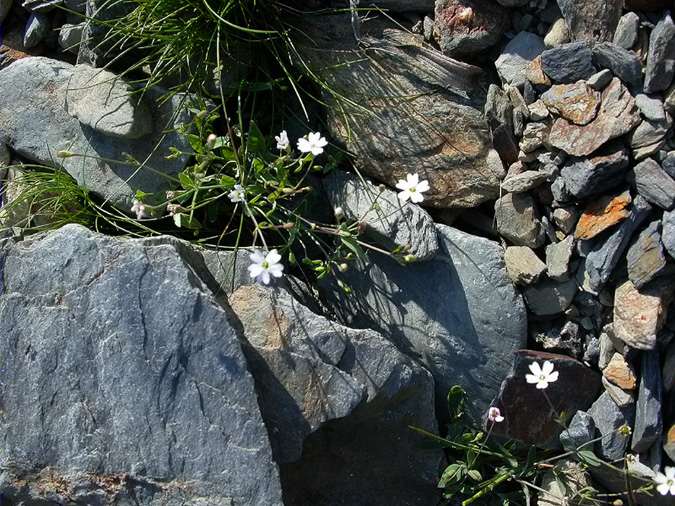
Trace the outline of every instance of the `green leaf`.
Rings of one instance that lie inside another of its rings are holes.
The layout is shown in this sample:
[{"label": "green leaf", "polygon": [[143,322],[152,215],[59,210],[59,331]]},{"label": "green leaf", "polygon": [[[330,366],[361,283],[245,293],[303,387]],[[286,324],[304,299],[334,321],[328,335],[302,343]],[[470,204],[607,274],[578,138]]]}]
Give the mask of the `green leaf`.
[{"label": "green leaf", "polygon": [[250,122],[248,137],[247,142],[247,150],[249,154],[262,154],[266,152],[266,146],[265,139],[262,133],[254,121]]},{"label": "green leaf", "polygon": [[203,142],[199,136],[194,134],[188,134],[187,139],[190,145],[195,152],[195,153],[200,154],[203,152],[204,148]]},{"label": "green leaf", "polygon": [[181,228],[197,230],[202,226],[196,218],[192,217],[188,214],[182,213],[176,213],[173,217],[176,227]]},{"label": "green leaf", "polygon": [[463,472],[464,468],[462,464],[455,463],[448,466],[444,471],[439,481],[438,486],[440,488],[445,488],[449,483],[461,481],[464,473]]},{"label": "green leaf", "polygon": [[468,471],[468,476],[475,481],[478,482],[482,481],[482,477],[481,473],[477,470],[476,469],[472,469]]},{"label": "green leaf", "polygon": [[591,467],[600,467],[603,465],[603,461],[597,457],[593,451],[589,449],[583,449],[577,451],[577,455],[580,460],[587,465]]},{"label": "green leaf", "polygon": [[220,179],[220,184],[224,187],[228,189],[232,188],[237,184],[237,180],[231,176],[223,175]]},{"label": "green leaf", "polygon": [[193,180],[190,176],[190,175],[184,171],[180,173],[179,173],[178,177],[182,187],[186,190],[189,190],[194,188],[195,184]]}]

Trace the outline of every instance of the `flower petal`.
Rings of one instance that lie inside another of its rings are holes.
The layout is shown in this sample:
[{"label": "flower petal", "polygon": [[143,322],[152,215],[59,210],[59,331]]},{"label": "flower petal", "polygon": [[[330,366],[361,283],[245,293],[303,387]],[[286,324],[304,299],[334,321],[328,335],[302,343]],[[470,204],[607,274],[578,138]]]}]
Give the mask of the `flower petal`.
[{"label": "flower petal", "polygon": [[416,174],[407,174],[407,180],[408,184],[412,186],[416,186],[417,185],[419,181],[419,177],[418,174],[414,173]]},{"label": "flower petal", "polygon": [[277,249],[273,249],[266,255],[265,259],[270,265],[279,263],[282,257],[281,256],[278,252]]},{"label": "flower petal", "polygon": [[249,273],[251,278],[257,278],[263,271],[264,270],[261,265],[257,264],[253,264],[248,267]]},{"label": "flower petal", "polygon": [[430,186],[427,180],[422,180],[424,181],[420,181],[417,186],[417,191],[421,193],[424,192],[428,191],[430,188]]},{"label": "flower petal", "polygon": [[543,374],[548,375],[552,373],[554,369],[554,367],[553,363],[547,360],[543,364],[542,370]]},{"label": "flower petal", "polygon": [[302,153],[306,153],[311,151],[312,147],[311,143],[308,140],[304,138],[300,138],[297,142],[297,147]]},{"label": "flower petal", "polygon": [[538,376],[533,375],[529,374],[526,374],[525,378],[526,378],[527,383],[533,384],[539,382]]},{"label": "flower petal", "polygon": [[403,203],[407,202],[410,198],[411,197],[411,193],[409,191],[405,190],[400,192],[399,191],[398,196],[399,200]]},{"label": "flower petal", "polygon": [[529,365],[529,369],[532,373],[532,374],[536,376],[540,376],[542,374],[542,370],[538,362],[534,362]]},{"label": "flower petal", "polygon": [[276,264],[271,266],[268,270],[271,274],[274,277],[278,278],[282,277],[284,268],[284,266],[280,264]]},{"label": "flower petal", "polygon": [[266,270],[265,270],[260,274],[260,278],[262,282],[266,285],[270,283],[271,278],[270,277],[270,273]]},{"label": "flower petal", "polygon": [[665,495],[669,494],[670,490],[670,486],[669,485],[664,483],[664,484],[657,485],[657,487],[656,488],[660,495]]},{"label": "flower petal", "polygon": [[405,190],[404,191],[409,189],[410,187],[407,182],[408,181],[400,180],[396,183],[395,187],[398,189],[403,190]]},{"label": "flower petal", "polygon": [[413,203],[420,203],[424,201],[424,198],[422,194],[417,191],[413,193],[412,192],[410,198]]},{"label": "flower petal", "polygon": [[548,382],[546,381],[539,381],[536,386],[537,389],[546,389],[548,386]]},{"label": "flower petal", "polygon": [[546,380],[550,383],[557,381],[559,373],[558,371],[554,371],[547,376]]},{"label": "flower petal", "polygon": [[265,254],[260,250],[254,250],[250,255],[249,257],[252,262],[260,264],[265,260]]},{"label": "flower petal", "polygon": [[672,467],[669,466],[665,467],[665,475],[668,479],[672,479],[675,480],[675,467]]}]

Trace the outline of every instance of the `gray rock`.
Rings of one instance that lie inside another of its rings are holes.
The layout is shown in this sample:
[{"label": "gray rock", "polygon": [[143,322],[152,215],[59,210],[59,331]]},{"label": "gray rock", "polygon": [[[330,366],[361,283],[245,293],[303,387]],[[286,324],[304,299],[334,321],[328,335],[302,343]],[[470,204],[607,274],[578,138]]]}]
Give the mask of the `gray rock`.
[{"label": "gray rock", "polygon": [[634,47],[638,39],[638,33],[640,22],[639,16],[634,12],[626,12],[620,19],[613,37],[613,43],[625,49],[630,49]]},{"label": "gray rock", "polygon": [[538,210],[532,197],[525,193],[508,193],[495,202],[495,213],[496,227],[499,234],[515,245],[525,246],[536,248],[542,245],[544,241],[544,234],[542,229]]},{"label": "gray rock", "polygon": [[403,248],[404,254],[412,254],[417,260],[425,260],[437,255],[439,247],[435,225],[429,214],[418,206],[409,202],[401,205],[395,192],[388,189],[381,190],[375,186],[359,179],[358,177],[336,169],[322,180],[323,187],[333,208],[341,207],[346,218],[358,221],[365,225],[367,235],[377,244],[392,250],[397,247]]},{"label": "gray rock", "polygon": [[69,52],[77,54],[79,50],[79,46],[81,42],[85,25],[85,23],[81,23],[77,24],[63,24],[59,31],[59,44],[62,49]]},{"label": "gray rock", "polygon": [[586,82],[593,90],[599,91],[605,88],[612,80],[613,76],[612,72],[608,69],[604,69],[590,76]]},{"label": "gray rock", "polygon": [[588,43],[584,42],[572,42],[541,52],[541,62],[544,73],[553,81],[560,83],[573,83],[579,80],[591,77],[596,71],[592,59],[592,52]]},{"label": "gray rock", "polygon": [[558,0],[558,4],[570,30],[574,40],[604,41],[612,40],[623,10],[623,0]]},{"label": "gray rock", "polygon": [[653,209],[646,200],[638,195],[633,201],[629,217],[621,222],[609,236],[595,240],[591,245],[587,254],[584,267],[590,287],[594,290],[599,290],[608,280],[629,244],[634,233],[650,214]]},{"label": "gray rock", "polygon": [[574,231],[579,215],[578,209],[571,207],[561,207],[554,210],[552,215],[555,225],[565,234],[569,234]]},{"label": "gray rock", "polygon": [[627,257],[627,265],[629,278],[638,289],[642,287],[663,272],[666,268],[666,258],[663,245],[661,241],[661,222],[657,220],[649,224],[646,229],[641,232],[637,239],[628,250]]},{"label": "gray rock", "polygon": [[0,142],[0,166],[4,166],[9,164],[11,159],[11,155],[8,148],[4,142]]},{"label": "gray rock", "polygon": [[667,90],[673,79],[675,72],[675,25],[670,15],[666,15],[656,26],[651,32],[645,72],[644,93],[651,93]]},{"label": "gray rock", "polygon": [[350,327],[378,329],[396,344],[400,350],[426,364],[435,378],[438,413],[442,416],[447,410],[446,395],[452,385],[461,384],[469,391],[472,413],[483,414],[489,406],[510,366],[512,352],[524,346],[527,334],[527,316],[522,300],[510,281],[504,265],[502,249],[496,242],[467,234],[443,225],[437,225],[443,253],[431,261],[402,266],[389,258],[374,253],[367,263],[359,263],[352,269],[337,276],[352,289],[352,295],[346,298],[342,290],[329,279],[320,288],[321,293],[337,316]]},{"label": "gray rock", "polygon": [[605,369],[611,360],[612,357],[617,350],[616,349],[614,343],[615,339],[613,339],[607,331],[603,331],[600,336],[599,342],[600,348],[600,354],[598,362],[598,366],[601,370]]},{"label": "gray rock", "polygon": [[629,433],[624,433],[618,429],[625,425],[632,426],[635,408],[632,406],[620,408],[611,398],[605,391],[591,407],[588,411],[602,439],[595,443],[596,453],[603,458],[613,461],[623,458],[629,442]]},{"label": "gray rock", "polygon": [[632,89],[636,90],[641,89],[642,81],[642,71],[639,57],[633,52],[625,49],[618,45],[608,42],[604,42],[593,45],[593,62],[599,68],[604,68],[608,69]]},{"label": "gray rock", "polygon": [[529,122],[526,126],[522,134],[522,139],[519,146],[524,153],[531,153],[543,146],[548,139],[550,129],[550,125],[543,122]]},{"label": "gray rock", "polygon": [[566,238],[559,242],[546,246],[546,261],[548,277],[554,280],[561,281],[566,281],[569,277],[569,265],[572,254],[574,250],[574,236],[569,234]]},{"label": "gray rock", "polygon": [[39,13],[32,13],[26,24],[23,44],[26,49],[30,49],[35,47],[43,41],[50,29],[50,24],[49,19],[46,15]]},{"label": "gray rock", "polygon": [[132,62],[131,58],[120,54],[120,40],[109,33],[110,22],[125,16],[133,10],[134,4],[123,2],[111,2],[107,0],[86,0],[85,11],[85,25],[78,54],[77,63],[90,65],[99,68],[103,67],[114,59],[116,63],[123,65]]},{"label": "gray rock", "polygon": [[528,108],[531,120],[536,122],[544,120],[550,116],[549,112],[544,102],[540,100],[536,100],[536,101],[529,105]]},{"label": "gray rock", "polygon": [[0,24],[2,24],[11,9],[13,5],[13,0],[0,0]]},{"label": "gray rock", "polygon": [[521,86],[525,83],[527,71],[531,61],[542,53],[546,48],[542,38],[535,34],[528,32],[520,32],[505,46],[500,55],[495,62],[495,65],[502,82],[510,84],[514,86]]},{"label": "gray rock", "polygon": [[656,442],[660,439],[663,430],[662,409],[661,401],[663,388],[658,350],[643,351],[641,361],[641,375],[637,399],[631,449],[637,453],[642,453],[646,451]]},{"label": "gray rock", "polygon": [[675,182],[660,166],[657,162],[651,159],[648,159],[641,162],[634,167],[635,182],[638,193],[651,203],[656,205],[664,209],[671,209],[675,204]]},{"label": "gray rock", "polygon": [[673,122],[668,115],[664,119],[658,120],[643,119],[635,130],[629,134],[628,139],[631,147],[635,150],[649,146],[657,146],[651,152],[653,153],[665,143],[665,138]]},{"label": "gray rock", "polygon": [[650,97],[644,94],[638,94],[635,98],[635,102],[641,113],[646,119],[656,121],[662,121],[666,119],[666,115],[663,104],[659,99]]},{"label": "gray rock", "polygon": [[563,18],[558,18],[551,26],[548,32],[544,38],[544,42],[547,48],[555,47],[565,43],[570,42],[570,35],[569,30],[565,21]]},{"label": "gray rock", "polygon": [[88,126],[100,133],[107,136],[128,139],[138,139],[152,132],[152,116],[149,109],[144,101],[138,99],[139,94],[134,94],[135,89],[123,78],[103,69],[96,69],[87,65],[76,65],[73,70],[66,93],[66,105],[68,113],[84,125]]},{"label": "gray rock", "polygon": [[[560,441],[563,447],[567,451],[575,451],[588,443],[595,438],[595,424],[592,417],[587,413],[583,411],[577,411],[571,420],[567,429],[563,430],[560,436]],[[589,449],[587,445],[583,449]]]},{"label": "gray rock", "polygon": [[537,187],[546,182],[549,177],[545,172],[530,170],[532,171],[526,171],[514,176],[508,177],[501,184],[502,189],[508,192],[517,193],[525,192]]},{"label": "gray rock", "polygon": [[662,236],[662,241],[671,258],[675,258],[675,211],[671,211],[663,213],[662,227],[663,231]]},{"label": "gray rock", "polygon": [[671,178],[675,178],[675,151],[670,151],[661,162],[661,166]]},{"label": "gray rock", "polygon": [[[256,285],[240,286],[227,298],[245,340],[244,350],[253,376],[262,413],[272,444],[274,460],[280,464],[285,501],[291,504],[307,504],[306,497],[313,497],[312,504],[332,504],[337,493],[346,503],[389,504],[393,501],[414,505],[435,503],[438,471],[443,456],[441,451],[431,452],[420,447],[419,440],[411,436],[408,426],[412,425],[436,433],[437,424],[434,414],[434,384],[430,373],[415,361],[405,356],[389,341],[374,331],[349,329],[317,315],[298,302],[282,286],[274,289]],[[349,463],[340,471],[335,468],[335,458]],[[376,485],[371,484],[386,467],[387,472]]]},{"label": "gray rock", "polygon": [[524,291],[524,297],[529,310],[536,315],[541,316],[548,316],[560,314],[570,306],[577,292],[577,287],[576,280],[572,279],[562,282],[557,282],[553,280],[545,279],[537,283],[528,287]]},{"label": "gray rock", "polygon": [[[136,190],[155,192],[168,189],[169,182],[150,170],[126,165],[112,164],[105,160],[122,160],[125,152],[141,162],[147,160],[147,166],[173,176],[183,169],[188,160],[187,154],[172,160],[165,159],[171,145],[188,154],[191,149],[185,137],[172,130],[182,123],[189,123],[190,119],[184,108],[185,97],[178,95],[160,105],[156,103],[163,90],[153,89],[146,93],[146,99],[154,102],[153,113],[154,133],[141,140],[129,140],[125,142],[102,135],[71,117],[65,109],[68,85],[74,67],[66,63],[39,57],[21,59],[0,72],[0,94],[10,107],[0,107],[0,134],[17,153],[35,162],[48,165],[56,164],[66,170],[83,186],[124,209],[129,209]],[[61,159],[55,155],[62,149],[79,155]],[[44,104],[36,108],[35,103]]]},{"label": "gray rock", "polygon": [[[16,463],[2,477],[3,498],[25,504],[52,502],[65,505],[73,499],[67,493],[83,479],[93,482],[94,491],[102,497],[95,504],[183,504],[198,500],[210,504],[282,505],[281,486],[251,377],[235,331],[223,309],[171,245],[144,246],[141,242],[101,236],[73,224],[54,232],[15,243],[2,243],[3,284],[0,305],[5,380],[0,386],[4,406],[2,460]],[[60,485],[53,491],[31,473],[50,472]],[[123,485],[109,487],[110,479]]]},{"label": "gray rock", "polygon": [[624,390],[618,386],[613,384],[603,376],[602,381],[605,390],[609,395],[614,402],[620,407],[629,407],[634,405],[635,401],[634,397],[631,393]]},{"label": "gray rock", "polygon": [[487,95],[484,110],[484,115],[490,125],[494,127],[501,125],[506,125],[511,132],[513,128],[513,107],[507,93],[503,91],[500,87],[495,84],[490,84]]},{"label": "gray rock", "polygon": [[663,387],[664,391],[669,392],[675,388],[675,340],[668,347],[665,356],[666,354],[663,364],[662,375]]},{"label": "gray rock", "polygon": [[600,193],[605,193],[609,190],[621,184],[624,180],[623,176],[629,164],[628,153],[621,143],[611,143],[590,157],[578,158],[570,158],[561,169],[559,180],[565,194],[579,199]]},{"label": "gray rock", "polygon": [[504,253],[504,260],[507,271],[510,278],[514,283],[525,285],[535,282],[542,274],[546,272],[546,265],[534,252],[531,248],[523,246],[508,246]]}]

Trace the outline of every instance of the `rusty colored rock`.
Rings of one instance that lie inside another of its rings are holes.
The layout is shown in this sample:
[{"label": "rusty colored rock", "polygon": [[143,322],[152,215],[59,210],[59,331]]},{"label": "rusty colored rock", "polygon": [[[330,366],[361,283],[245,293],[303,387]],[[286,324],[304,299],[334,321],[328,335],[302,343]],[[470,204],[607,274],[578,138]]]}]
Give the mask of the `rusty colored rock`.
[{"label": "rusty colored rock", "polygon": [[614,78],[608,86],[602,91],[602,101],[596,118],[587,125],[577,125],[563,118],[559,118],[554,122],[549,135],[549,142],[552,146],[562,150],[573,156],[586,156],[594,152],[608,141],[627,133],[640,123],[641,119],[634,98],[618,78]]},{"label": "rusty colored rock", "polygon": [[542,95],[541,98],[548,108],[562,117],[578,125],[586,125],[596,117],[600,104],[600,93],[594,90],[583,81],[571,84],[561,84],[552,86],[549,90]]},{"label": "rusty colored rock", "polygon": [[609,363],[602,373],[605,378],[613,384],[624,390],[633,391],[637,385],[637,379],[632,367],[628,364],[623,356],[619,353],[614,353]]},{"label": "rusty colored rock", "polygon": [[533,85],[551,86],[551,81],[547,75],[543,72],[542,65],[541,56],[535,57],[527,68],[526,77]]},{"label": "rusty colored rock", "polygon": [[591,239],[610,227],[618,223],[626,218],[630,215],[628,208],[632,200],[628,191],[616,196],[605,196],[590,204],[582,214],[576,226],[575,235],[576,239]]},{"label": "rusty colored rock", "polygon": [[631,281],[627,281],[616,288],[614,299],[614,318],[613,327],[615,335],[631,347],[643,350],[655,349],[657,334],[664,324],[667,314],[667,301],[663,289],[657,288],[639,291]]},{"label": "rusty colored rock", "polygon": [[41,55],[44,51],[44,44],[39,45],[30,49],[24,47],[22,29],[14,29],[5,34],[4,37],[0,36],[0,68],[6,67],[13,62],[26,57]]}]

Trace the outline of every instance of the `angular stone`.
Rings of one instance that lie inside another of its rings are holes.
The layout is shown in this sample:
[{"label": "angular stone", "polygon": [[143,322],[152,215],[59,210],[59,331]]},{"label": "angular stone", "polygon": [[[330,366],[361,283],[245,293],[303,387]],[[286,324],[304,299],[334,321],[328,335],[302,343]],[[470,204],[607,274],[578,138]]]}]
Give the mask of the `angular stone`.
[{"label": "angular stone", "polygon": [[651,203],[656,205],[664,209],[671,209],[675,204],[675,182],[660,166],[657,162],[651,159],[647,159],[634,166],[635,183],[639,194]]},{"label": "angular stone", "polygon": [[549,112],[546,106],[543,101],[538,100],[528,106],[530,117],[532,121],[541,121],[549,117]]},{"label": "angular stone", "polygon": [[439,247],[435,225],[429,214],[418,206],[409,202],[401,204],[395,192],[388,189],[382,190],[348,173],[336,170],[322,179],[323,188],[333,208],[341,207],[347,219],[359,221],[366,227],[365,232],[372,241],[386,249],[403,248],[403,253],[412,255],[419,260],[426,260],[438,254]]},{"label": "angular stone", "polygon": [[554,353],[559,353],[575,357],[581,357],[583,348],[581,332],[578,324],[570,321],[552,323],[548,322],[542,322],[539,324],[536,322],[530,322],[530,334],[532,339],[546,351]]},{"label": "angular stone", "polygon": [[28,49],[34,48],[43,41],[50,29],[50,23],[49,19],[46,15],[39,13],[32,13],[29,18],[26,24],[23,45]]},{"label": "angular stone", "polygon": [[495,66],[502,82],[510,84],[514,86],[523,86],[527,76],[527,71],[531,61],[541,54],[545,49],[544,41],[538,35],[528,32],[519,32],[504,48],[495,62]]},{"label": "angular stone", "polygon": [[611,81],[613,77],[612,72],[608,69],[604,69],[592,75],[592,76],[587,79],[587,83],[593,90],[599,91],[605,88]]},{"label": "angular stone", "polygon": [[81,42],[85,23],[78,24],[66,24],[62,25],[59,31],[59,45],[64,50],[72,53],[77,54],[79,50],[79,46]]},{"label": "angular stone", "polygon": [[631,427],[634,419],[634,414],[635,410],[634,406],[620,408],[611,398],[606,391],[595,401],[588,411],[602,439],[595,443],[596,453],[601,457],[611,461],[622,459],[628,446],[629,438],[629,432],[620,431],[619,428],[624,426]]},{"label": "angular stone", "polygon": [[633,369],[626,361],[622,355],[618,353],[614,353],[608,365],[602,370],[603,377],[612,383],[625,390],[634,390],[637,385],[637,379]]},{"label": "angular stone", "polygon": [[665,137],[672,124],[672,120],[668,117],[660,120],[654,120],[644,119],[633,132],[630,133],[629,138],[630,146],[634,149],[657,145],[652,151],[653,152],[665,143]]},{"label": "angular stone", "polygon": [[574,236],[578,239],[590,239],[596,236],[605,230],[619,223],[630,215],[628,208],[632,201],[630,193],[627,191],[619,195],[615,196],[610,195],[602,197],[595,201],[590,203],[581,215],[577,224]]},{"label": "angular stone", "polygon": [[624,390],[618,386],[612,383],[603,376],[602,380],[603,386],[605,390],[616,404],[619,408],[633,406],[635,402],[635,399],[632,393]]},{"label": "angular stone", "polygon": [[[3,476],[2,497],[13,502],[69,504],[73,498],[67,494],[80,480],[90,480],[96,500],[84,499],[82,504],[248,504],[261,506],[282,504],[279,476],[239,338],[224,309],[173,247],[165,245],[145,246],[141,241],[116,239],[96,234],[77,225],[68,225],[56,231],[14,243],[7,241],[0,245],[4,280],[0,297],[1,344],[5,379],[0,386],[4,406],[2,458],[18,464]],[[45,488],[34,473],[49,470],[60,485]]]},{"label": "angular stone", "polygon": [[[355,40],[348,15],[318,16],[302,28],[306,34],[295,42],[298,50],[310,68],[323,79],[328,87],[349,100],[328,107],[330,132],[355,155],[355,164],[362,173],[393,186],[408,173],[423,174],[432,188],[425,196],[425,204],[434,207],[472,207],[498,196],[500,180],[487,163],[491,148],[490,130],[483,116],[484,92],[475,85],[484,78],[481,69],[449,58],[426,46],[420,38],[394,28],[395,24],[379,20],[361,24],[362,38],[360,44]],[[367,58],[363,58],[363,42],[373,49]]]},{"label": "angular stone", "polygon": [[671,258],[675,258],[675,211],[664,212],[663,216],[662,227],[663,231],[662,236],[662,241]]},{"label": "angular stone", "polygon": [[498,42],[508,23],[508,19],[505,9],[499,5],[489,0],[436,0],[434,35],[442,52],[453,57],[471,55],[485,50]]},{"label": "angular stone", "polygon": [[623,10],[623,0],[558,0],[558,4],[570,30],[574,40],[603,41],[612,40]]},{"label": "angular stone", "polygon": [[544,236],[535,202],[529,194],[523,193],[510,193],[495,201],[495,211],[496,227],[499,234],[515,245],[537,248],[543,244]]},{"label": "angular stone", "polygon": [[614,334],[631,347],[642,350],[649,350],[655,347],[657,334],[664,324],[667,313],[667,302],[662,289],[644,289],[639,292],[632,282],[628,280],[616,288],[614,304]]},{"label": "angular stone", "polygon": [[599,193],[605,193],[624,181],[623,177],[629,164],[628,152],[619,141],[607,145],[590,157],[578,158],[570,158],[562,168],[558,179],[561,183],[563,192],[569,201],[573,197],[580,199]]},{"label": "angular stone", "polygon": [[670,391],[675,389],[675,340],[668,346],[663,363],[662,375],[663,381],[663,387],[666,392]]},{"label": "angular stone", "polygon": [[577,209],[573,207],[563,207],[561,208],[557,208],[552,212],[553,219],[556,225],[563,233],[568,234],[574,230],[579,216]]},{"label": "angular stone", "polygon": [[487,409],[508,369],[511,354],[525,344],[527,336],[527,314],[520,295],[515,290],[505,268],[502,248],[498,243],[468,234],[443,225],[437,225],[442,251],[434,260],[402,266],[389,258],[376,254],[371,255],[367,263],[358,262],[352,269],[337,276],[353,290],[348,298],[334,281],[328,280],[320,286],[320,293],[343,323],[351,327],[379,330],[396,344],[400,350],[424,363],[433,374],[436,384],[438,414],[442,417],[447,408],[447,391],[455,384],[462,384],[470,394],[472,412],[477,415]]},{"label": "angular stone", "polygon": [[573,124],[562,118],[557,119],[553,124],[549,137],[549,143],[553,146],[575,156],[586,156],[592,153],[608,141],[625,134],[634,128],[641,121],[633,98],[618,78],[614,78],[608,86],[602,91],[602,102],[596,119],[587,125],[581,126]]},{"label": "angular stone", "polygon": [[565,21],[563,18],[558,18],[551,26],[544,39],[544,42],[547,48],[555,47],[565,43],[570,42],[570,34]]},{"label": "angular stone", "polygon": [[630,247],[627,254],[627,264],[629,279],[632,281],[636,288],[640,289],[660,274],[666,269],[666,258],[663,245],[661,239],[661,221],[654,221],[648,225],[646,229],[641,232],[637,239]]},{"label": "angular stone", "polygon": [[662,121],[666,119],[666,115],[663,104],[659,99],[650,97],[644,94],[638,94],[635,98],[636,104],[642,114],[646,119],[656,121]]},{"label": "angular stone", "polygon": [[639,16],[634,12],[626,12],[620,19],[613,37],[613,43],[625,49],[630,49],[634,47],[638,39],[638,33],[640,22]]},{"label": "angular stone", "polygon": [[562,282],[558,282],[546,279],[528,287],[524,291],[525,300],[530,311],[536,315],[543,316],[549,316],[559,314],[566,310],[571,304],[577,291],[576,279],[572,279]]},{"label": "angular stone", "polygon": [[549,176],[545,172],[537,171],[525,171],[521,173],[507,178],[502,181],[501,187],[505,192],[519,193],[527,191],[537,187],[546,182]]},{"label": "angular stone", "polygon": [[560,116],[576,124],[581,125],[587,124],[595,118],[600,105],[600,93],[591,89],[584,81],[571,84],[554,85],[546,92],[541,96],[541,100],[545,103],[548,108]]},{"label": "angular stone", "polygon": [[534,252],[531,248],[523,246],[510,246],[505,249],[504,258],[507,271],[510,278],[514,283],[524,285],[530,284],[536,281],[546,270],[546,265]]},{"label": "angular stone", "polygon": [[526,78],[532,85],[539,86],[550,86],[551,82],[550,78],[543,72],[542,65],[541,56],[537,56],[530,63],[526,70]]},{"label": "angular stone", "polygon": [[573,83],[579,80],[586,79],[592,76],[596,71],[592,61],[592,52],[588,43],[584,42],[572,42],[541,52],[541,64],[543,72],[554,82],[563,83]]},{"label": "angular stone", "polygon": [[548,277],[554,280],[563,281],[569,278],[569,264],[574,248],[574,237],[570,235],[561,241],[547,246],[546,249],[546,261]]},{"label": "angular stone", "polygon": [[656,26],[652,31],[650,37],[649,48],[645,70],[644,93],[652,93],[666,90],[671,84],[675,71],[675,25],[670,15],[666,15]]},{"label": "angular stone", "polygon": [[507,93],[503,91],[500,87],[495,84],[490,84],[487,95],[484,110],[484,115],[491,127],[495,128],[500,125],[506,125],[511,131],[513,127],[513,107]]},{"label": "angular stone", "polygon": [[531,122],[525,127],[520,144],[520,149],[525,153],[530,153],[543,146],[546,141],[547,141],[550,129],[550,125],[542,122]]},{"label": "angular stone", "polygon": [[642,81],[642,72],[640,60],[635,53],[610,42],[604,42],[593,45],[593,62],[599,68],[604,68],[608,69],[616,76],[632,89],[637,90],[641,89]]},{"label": "angular stone", "polygon": [[595,438],[595,425],[591,416],[584,411],[577,411],[571,420],[567,428],[561,432],[559,439],[563,447],[567,451],[575,451]]},{"label": "angular stone", "polygon": [[47,12],[53,10],[57,6],[63,4],[63,0],[23,0],[22,6],[27,10],[34,12]]},{"label": "angular stone", "polygon": [[[150,89],[145,98],[154,102],[153,113],[154,133],[143,139],[111,142],[109,137],[102,135],[71,117],[65,109],[68,85],[73,72],[73,66],[66,63],[39,57],[21,59],[0,72],[0,94],[7,106],[0,106],[0,136],[5,138],[14,151],[32,161],[50,166],[55,164],[68,172],[84,187],[126,210],[130,208],[137,189],[151,193],[168,189],[169,181],[153,172],[158,170],[172,177],[183,169],[188,160],[191,149],[185,137],[174,130],[179,124],[189,124],[190,118],[182,106],[186,97],[178,95],[160,105],[156,103],[163,93],[161,89]],[[126,165],[113,164],[106,160],[123,160],[125,152],[140,162],[145,161],[152,170]],[[172,160],[164,159],[172,146],[187,154]],[[56,152],[67,150],[78,156],[57,159]]]},{"label": "angular stone", "polygon": [[631,447],[636,453],[642,453],[648,450],[661,436],[663,428],[662,411],[662,383],[658,350],[642,352],[641,367],[641,376],[636,405],[635,421]]},{"label": "angular stone", "polygon": [[500,392],[492,405],[499,408],[505,420],[493,427],[493,433],[502,436],[519,440],[527,444],[533,444],[544,447],[556,447],[562,428],[555,420],[556,415],[551,409],[542,391],[527,383],[525,378],[526,374],[530,374],[529,366],[534,362],[551,361],[559,374],[558,380],[548,386],[545,393],[557,412],[574,413],[579,410],[586,410],[597,396],[600,389],[600,375],[576,360],[566,356],[528,350],[520,350],[515,353],[512,369],[502,384]]}]

